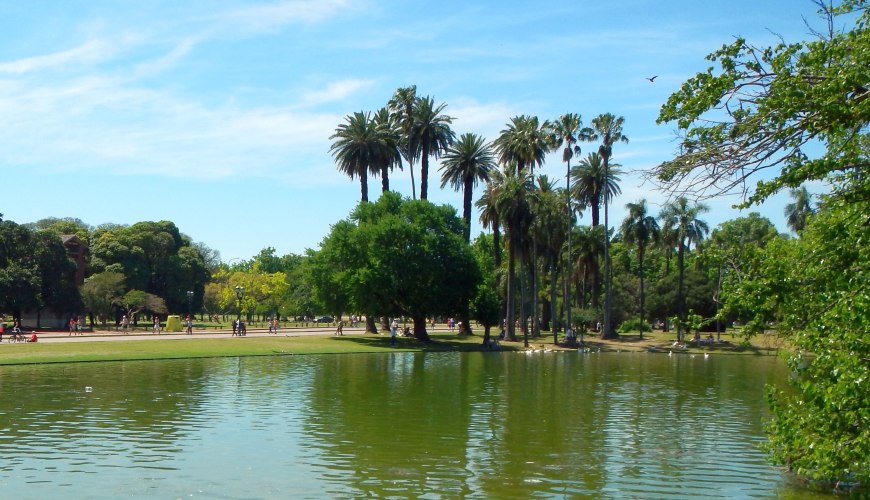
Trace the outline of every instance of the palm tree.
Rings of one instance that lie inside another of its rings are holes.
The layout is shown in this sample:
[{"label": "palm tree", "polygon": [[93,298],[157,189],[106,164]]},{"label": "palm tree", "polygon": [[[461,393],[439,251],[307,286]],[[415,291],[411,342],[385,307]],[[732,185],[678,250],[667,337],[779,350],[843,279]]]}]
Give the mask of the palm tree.
[{"label": "palm tree", "polygon": [[408,163],[412,187],[412,199],[416,199],[416,191],[413,164],[420,154],[419,142],[414,135],[414,106],[417,99],[415,85],[398,88],[388,103],[388,108],[398,121],[402,136],[401,145],[402,154]]},{"label": "palm tree", "polygon": [[419,144],[421,155],[421,200],[426,200],[428,191],[428,179],[429,157],[434,156],[437,160],[454,140],[455,134],[450,128],[453,118],[449,116],[442,114],[447,105],[443,103],[436,106],[432,97],[428,97],[416,99],[414,113],[414,127],[413,132]]},{"label": "palm tree", "polygon": [[578,302],[582,308],[598,308],[597,298],[598,294],[596,279],[598,275],[598,263],[599,257],[603,252],[603,238],[600,233],[603,228],[599,226],[595,227],[589,226],[576,226],[572,232],[572,241],[576,243],[575,253],[571,258],[576,258],[575,267],[578,278],[571,277],[572,282],[580,281],[581,285]]},{"label": "palm tree", "polygon": [[651,242],[657,242],[660,234],[659,226],[655,218],[647,214],[646,199],[641,199],[638,203],[627,203],[628,214],[622,224],[621,231],[627,244],[636,246],[639,267],[640,287],[640,338],[643,339],[645,293],[644,288],[644,258],[647,245]]},{"label": "palm tree", "polygon": [[602,202],[607,202],[617,195],[622,194],[619,185],[621,171],[618,164],[611,165],[606,174],[602,157],[596,152],[591,152],[577,165],[571,169],[572,189],[572,197],[581,208],[590,208],[592,227],[600,225],[600,210]]},{"label": "palm tree", "polygon": [[[628,139],[623,133],[624,117],[617,117],[610,113],[606,113],[593,118],[591,123],[594,133],[588,137],[591,141],[600,140],[599,153],[602,163],[605,179],[609,174],[610,160],[612,156],[612,147],[614,143],[619,142],[627,143]],[[611,325],[612,307],[611,267],[609,249],[608,197],[604,199],[604,214],[605,236],[604,248],[605,278],[604,330],[600,336],[605,339],[615,337],[615,328]]]},{"label": "palm tree", "polygon": [[[499,161],[504,167],[515,163],[517,173],[523,173],[528,168],[532,177],[534,176],[534,167],[542,165],[553,141],[552,125],[546,120],[542,124],[536,116],[521,115],[513,118],[494,143]],[[533,240],[531,246],[530,258],[525,260],[533,285],[533,289],[537,290],[536,247]],[[532,324],[536,335],[538,334],[538,324],[537,297],[533,296]]]},{"label": "palm tree", "polygon": [[382,192],[389,192],[389,176],[388,172],[397,166],[401,169],[400,135],[398,129],[395,119],[386,108],[381,108],[373,115],[372,120],[376,128],[376,135],[379,142],[377,152],[373,158],[374,168],[378,169],[382,179]]},{"label": "palm tree", "polygon": [[[514,293],[516,277],[516,261],[522,257],[522,250],[527,238],[532,219],[531,204],[530,198],[534,188],[530,175],[508,168],[504,173],[501,184],[496,186],[494,194],[495,207],[501,222],[507,232],[508,250],[508,274],[506,298],[506,308],[507,338],[512,341],[516,341],[516,337],[514,321]],[[524,327],[524,340],[526,347],[528,343],[527,331]]]},{"label": "palm tree", "polygon": [[[550,279],[550,317],[554,322],[557,317],[556,310],[557,272],[559,261],[570,225],[569,216],[564,205],[564,193],[555,187],[555,182],[550,180],[546,175],[540,175],[538,179],[538,195],[533,206],[534,218],[532,225],[534,240],[542,251]],[[558,343],[558,335],[554,324],[552,328],[554,335],[554,344]],[[533,297],[538,296],[534,292]]]},{"label": "palm tree", "polygon": [[786,205],[784,209],[784,213],[788,227],[799,236],[805,227],[809,216],[814,213],[811,204],[811,195],[805,187],[800,188],[790,191],[790,195],[793,200],[793,202]]},{"label": "palm tree", "polygon": [[330,152],[337,163],[338,169],[348,175],[352,179],[359,176],[361,188],[361,202],[368,202],[368,174],[375,166],[373,161],[380,146],[376,124],[370,117],[370,113],[360,111],[346,117],[344,123],[339,125],[330,139],[334,141],[330,148]]},{"label": "palm tree", "polygon": [[[608,201],[622,192],[618,184],[620,174],[619,165],[613,165],[605,175],[602,157],[596,152],[588,154],[577,166],[572,168],[572,199],[576,201],[581,208],[590,208],[593,228],[598,227],[600,223],[600,207],[603,202]],[[601,285],[601,277],[598,264],[597,254],[595,257],[596,265],[592,266],[592,307],[597,308],[599,304],[599,292]],[[607,236],[606,230],[603,234]]]},{"label": "palm tree", "polygon": [[528,166],[534,174],[534,167],[543,165],[546,155],[549,151],[552,140],[551,124],[546,121],[542,124],[536,116],[521,115],[512,118],[506,129],[502,130],[498,138],[494,141],[498,162],[504,166],[515,164],[518,172],[524,170]]},{"label": "palm tree", "polygon": [[449,146],[444,156],[441,167],[441,185],[443,189],[448,183],[456,190],[463,189],[463,218],[465,222],[465,229],[464,234],[466,241],[470,241],[470,234],[473,190],[479,181],[488,182],[490,177],[490,173],[498,167],[495,163],[491,145],[485,142],[484,138],[472,133],[466,133],[461,136],[459,141]]},{"label": "palm tree", "polygon": [[486,188],[478,200],[475,205],[480,211],[479,220],[484,229],[493,229],[493,255],[495,267],[499,268],[501,264],[500,221],[496,206],[496,195],[498,187],[503,184],[504,180],[503,176],[499,170],[494,170],[490,172],[490,178]]},{"label": "palm tree", "polygon": [[566,203],[568,215],[567,248],[568,257],[566,261],[565,279],[566,284],[565,288],[566,328],[570,327],[572,322],[570,288],[567,284],[572,273],[571,262],[571,235],[574,222],[571,200],[571,160],[575,154],[581,154],[581,149],[577,144],[578,140],[584,139],[591,134],[592,130],[584,127],[581,131],[582,119],[579,114],[569,113],[560,116],[552,126],[551,132],[554,145],[563,145],[562,161],[566,163]]},{"label": "palm tree", "polygon": [[709,232],[709,228],[706,222],[697,217],[709,210],[706,205],[699,203],[690,206],[686,197],[681,197],[665,206],[660,216],[668,232],[676,235],[677,246],[678,284],[678,315],[679,319],[678,326],[678,341],[683,342],[683,325],[686,319],[684,283],[685,252],[690,249],[692,244],[698,244]]}]

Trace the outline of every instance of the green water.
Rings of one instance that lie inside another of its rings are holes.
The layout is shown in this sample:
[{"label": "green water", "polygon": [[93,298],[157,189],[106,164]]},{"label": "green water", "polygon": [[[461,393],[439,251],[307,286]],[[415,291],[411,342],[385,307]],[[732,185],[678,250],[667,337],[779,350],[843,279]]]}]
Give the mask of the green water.
[{"label": "green water", "polygon": [[572,353],[513,353],[330,355],[29,366],[0,368],[0,495],[4,498],[190,498],[292,498],[355,497],[437,498],[817,498],[794,485],[781,471],[766,464],[757,448],[765,411],[763,385],[784,385],[787,374],[782,363],[771,357],[666,355],[640,353],[588,354]]}]

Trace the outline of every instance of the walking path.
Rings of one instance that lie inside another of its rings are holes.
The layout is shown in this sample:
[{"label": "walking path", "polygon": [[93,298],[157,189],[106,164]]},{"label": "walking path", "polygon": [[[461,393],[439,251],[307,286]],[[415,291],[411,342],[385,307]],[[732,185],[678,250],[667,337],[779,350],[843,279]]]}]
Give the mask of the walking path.
[{"label": "walking path", "polygon": [[[119,331],[109,330],[99,330],[71,336],[66,332],[38,332],[38,343],[49,343],[103,341],[154,340],[176,340],[214,338],[248,338],[277,336],[294,337],[322,335],[333,335],[336,327],[293,327],[279,330],[277,334],[269,333],[268,328],[249,328],[245,337],[232,336],[232,329],[194,329],[192,335],[187,335],[184,331],[178,332],[163,332],[156,334],[146,331],[137,331],[133,333],[125,334]],[[345,327],[343,331],[344,335],[361,335],[365,333],[365,329],[361,327],[353,328]],[[9,336],[4,334],[3,343],[9,343]],[[24,338],[30,338],[30,332],[23,332]]]}]

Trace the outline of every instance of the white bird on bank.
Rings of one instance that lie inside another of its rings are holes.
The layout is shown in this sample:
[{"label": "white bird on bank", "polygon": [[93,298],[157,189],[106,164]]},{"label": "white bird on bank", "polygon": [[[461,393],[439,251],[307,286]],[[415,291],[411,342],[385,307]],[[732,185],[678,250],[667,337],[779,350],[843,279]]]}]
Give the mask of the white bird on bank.
[{"label": "white bird on bank", "polygon": [[705,360],[709,358],[709,353],[704,353],[704,358]]}]

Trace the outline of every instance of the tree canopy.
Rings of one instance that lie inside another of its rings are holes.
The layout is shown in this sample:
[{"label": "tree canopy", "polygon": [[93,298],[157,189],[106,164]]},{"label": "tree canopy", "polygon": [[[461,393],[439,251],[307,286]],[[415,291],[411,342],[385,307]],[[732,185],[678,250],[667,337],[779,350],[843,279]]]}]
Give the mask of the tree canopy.
[{"label": "tree canopy", "polygon": [[[674,190],[713,195],[741,190],[749,203],[759,202],[783,188],[797,188],[807,180],[826,180],[866,198],[870,193],[870,180],[863,174],[869,166],[867,128],[870,118],[870,50],[870,15],[866,0],[847,0],[832,9],[820,0],[818,4],[829,28],[811,41],[794,43],[783,42],[773,47],[757,47],[740,38],[709,55],[714,65],[686,81],[661,109],[657,123],[676,123],[680,142],[679,154],[653,170],[652,176],[666,187]],[[749,182],[753,175],[764,169],[776,169],[772,180],[759,180],[753,188]],[[851,29],[834,32],[835,19],[853,23]]]},{"label": "tree canopy", "polygon": [[[670,189],[706,196],[742,190],[748,204],[760,202],[783,188],[799,188],[805,181],[824,180],[833,186],[832,194],[822,196],[817,212],[803,222],[799,240],[777,238],[757,220],[740,228],[741,235],[751,231],[754,245],[727,236],[731,230],[719,232],[720,242],[740,249],[740,266],[730,266],[733,273],[724,291],[726,307],[751,317],[758,330],[774,324],[797,348],[790,362],[797,375],[795,393],[771,390],[770,402],[773,413],[766,447],[773,459],[803,476],[825,481],[867,484],[870,479],[870,392],[866,387],[870,374],[870,347],[867,342],[870,313],[870,218],[870,178],[866,175],[870,161],[870,140],[867,128],[870,121],[870,14],[866,0],[845,0],[836,7],[817,1],[829,29],[811,41],[758,48],[740,38],[707,57],[717,64],[685,82],[660,110],[659,122],[677,122],[681,144],[677,157],[656,167],[652,175]],[[751,187],[748,182],[755,173],[772,168],[774,176]],[[851,29],[834,31],[835,19],[850,23]]]},{"label": "tree canopy", "polygon": [[321,250],[311,256],[311,276],[317,297],[335,312],[355,310],[368,315],[409,316],[414,320],[414,336],[421,340],[428,340],[425,325],[427,316],[456,314],[473,295],[481,278],[479,268],[470,247],[463,238],[463,223],[450,206],[436,206],[424,200],[403,200],[397,193],[387,192],[374,203],[360,203],[348,218],[337,223],[322,243]]}]

